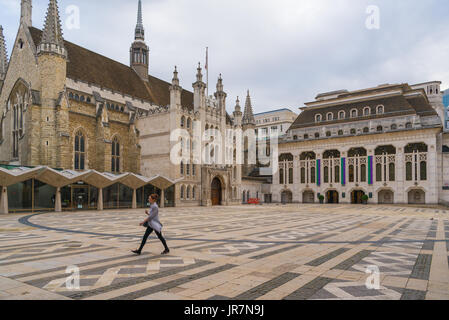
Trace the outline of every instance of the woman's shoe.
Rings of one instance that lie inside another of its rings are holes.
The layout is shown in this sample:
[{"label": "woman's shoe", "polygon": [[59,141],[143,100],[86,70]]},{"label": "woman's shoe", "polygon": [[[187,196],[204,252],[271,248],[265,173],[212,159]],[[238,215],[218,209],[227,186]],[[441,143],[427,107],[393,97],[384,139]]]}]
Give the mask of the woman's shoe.
[{"label": "woman's shoe", "polygon": [[161,253],[161,255],[165,255],[171,252],[169,251],[171,250],[167,249],[165,250]]},{"label": "woman's shoe", "polygon": [[132,253],[139,255],[141,255],[141,252],[137,250],[132,250]]}]

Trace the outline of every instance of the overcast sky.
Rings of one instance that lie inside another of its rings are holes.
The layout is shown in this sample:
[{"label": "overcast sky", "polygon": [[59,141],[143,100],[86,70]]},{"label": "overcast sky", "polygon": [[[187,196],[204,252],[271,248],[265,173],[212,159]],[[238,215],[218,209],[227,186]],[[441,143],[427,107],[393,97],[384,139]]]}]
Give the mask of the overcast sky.
[{"label": "overcast sky", "polygon": [[[443,89],[449,88],[449,2],[444,0],[252,0],[143,0],[143,16],[147,43],[150,48],[150,74],[170,82],[173,70],[177,64],[182,87],[191,91],[198,62],[205,63],[205,47],[209,46],[210,94],[214,91],[219,72],[223,74],[225,90],[228,94],[227,109],[232,113],[237,95],[243,102],[248,88],[251,93],[255,113],[278,108],[289,108],[294,111],[313,99],[319,93],[343,89],[354,90],[386,83],[417,83],[435,80],[443,81]],[[129,65],[129,48],[134,36],[138,0],[58,0],[65,39],[125,64]],[[20,0],[0,0],[0,22],[3,26],[9,52],[15,39],[20,17]],[[48,0],[33,0],[33,25],[42,29]],[[69,5],[78,5],[80,12],[80,29],[67,28],[68,15],[64,12]],[[366,28],[367,9],[371,5],[378,6],[380,15],[380,29]]]}]

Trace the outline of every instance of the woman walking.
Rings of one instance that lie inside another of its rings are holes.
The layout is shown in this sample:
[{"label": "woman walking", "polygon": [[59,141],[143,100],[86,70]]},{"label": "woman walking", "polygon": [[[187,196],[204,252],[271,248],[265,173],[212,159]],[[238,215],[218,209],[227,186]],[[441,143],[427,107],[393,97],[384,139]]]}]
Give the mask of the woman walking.
[{"label": "woman walking", "polygon": [[165,250],[160,254],[164,255],[169,253],[170,251],[167,245],[165,240],[162,235],[162,226],[163,226],[159,220],[157,200],[158,200],[158,194],[153,194],[149,196],[150,207],[150,211],[146,210],[145,212],[149,217],[143,221],[140,226],[148,227],[143,238],[140,248],[131,252],[136,253],[134,254],[140,255],[142,250],[145,245],[148,238],[154,230],[157,236],[164,246]]}]

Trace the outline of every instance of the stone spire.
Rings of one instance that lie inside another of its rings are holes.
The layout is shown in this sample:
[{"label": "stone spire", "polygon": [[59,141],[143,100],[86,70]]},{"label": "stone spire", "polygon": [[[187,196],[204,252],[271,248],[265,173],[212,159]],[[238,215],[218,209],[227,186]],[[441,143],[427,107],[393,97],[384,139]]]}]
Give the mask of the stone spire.
[{"label": "stone spire", "polygon": [[241,113],[241,108],[240,104],[239,97],[237,97],[235,108],[235,112],[237,113],[237,112]]},{"label": "stone spire", "polygon": [[199,61],[198,65],[196,79],[197,77],[197,82],[202,82],[203,77],[202,72],[201,64]]},{"label": "stone spire", "polygon": [[216,89],[217,87],[217,92],[223,92],[223,83],[222,74],[220,74],[218,79]]},{"label": "stone spire", "polygon": [[20,22],[25,24],[30,27],[31,25],[32,27],[32,0],[21,0],[21,17]]},{"label": "stone spire", "polygon": [[175,65],[175,69],[173,73],[174,75],[172,81],[172,85],[175,86],[179,86],[179,81],[177,68]]},{"label": "stone spire", "polygon": [[254,125],[256,124],[255,119],[253,112],[250,95],[249,91],[248,89],[247,96],[245,106],[245,108],[243,117],[242,122],[245,125]]},{"label": "stone spire", "polygon": [[145,39],[145,35],[143,23],[142,12],[142,5],[141,0],[139,0],[138,5],[137,23],[135,31],[135,40],[140,40],[144,41]]},{"label": "stone spire", "polygon": [[45,21],[41,42],[38,47],[38,55],[45,52],[49,53],[53,53],[61,55],[65,57],[66,55],[61,25],[57,0],[50,0]]},{"label": "stone spire", "polygon": [[3,28],[0,24],[0,81],[4,80],[4,78],[6,74],[8,63],[8,62],[5,39],[3,33]]}]

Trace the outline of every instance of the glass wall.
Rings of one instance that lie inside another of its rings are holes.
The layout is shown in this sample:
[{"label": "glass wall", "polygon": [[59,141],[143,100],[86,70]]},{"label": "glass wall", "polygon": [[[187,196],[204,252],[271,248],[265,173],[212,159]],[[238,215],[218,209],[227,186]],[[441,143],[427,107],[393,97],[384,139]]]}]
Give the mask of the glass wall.
[{"label": "glass wall", "polygon": [[76,210],[97,210],[98,194],[98,190],[97,188],[81,182],[76,184],[75,184],[61,188],[61,205],[63,211]]},{"label": "glass wall", "polygon": [[9,212],[13,213],[30,212],[39,212],[54,211],[55,207],[56,193],[56,188],[31,178],[30,180],[13,185],[8,187],[8,198]]},{"label": "glass wall", "polygon": [[132,208],[132,202],[133,190],[123,184],[117,183],[107,188],[103,189],[103,193],[104,209]]},{"label": "glass wall", "polygon": [[10,213],[29,212],[33,211],[33,179],[23,182],[7,187],[8,195],[8,199],[9,211]]},{"label": "glass wall", "polygon": [[[159,198],[161,197],[161,190],[151,185],[146,185],[146,186],[138,189],[137,192],[137,207],[140,208],[144,208],[149,207],[148,197],[152,194],[158,194]],[[175,195],[174,190],[174,186],[172,186],[165,190],[165,207],[174,207],[174,197]],[[159,207],[162,199],[161,198],[158,202]]]}]

